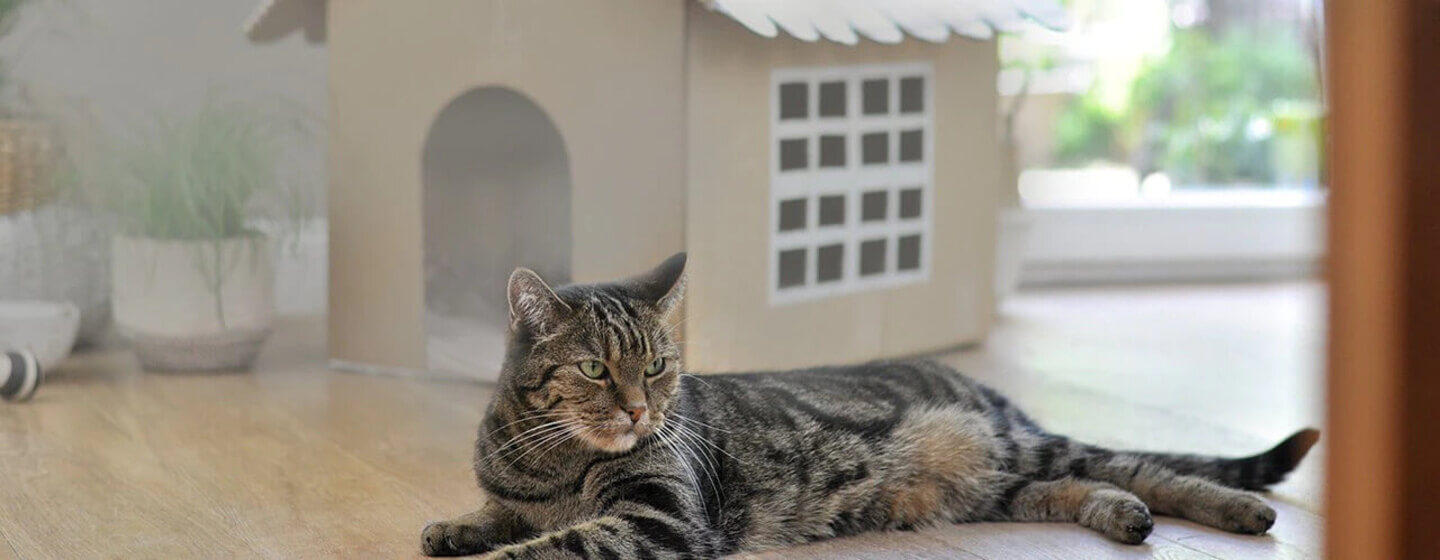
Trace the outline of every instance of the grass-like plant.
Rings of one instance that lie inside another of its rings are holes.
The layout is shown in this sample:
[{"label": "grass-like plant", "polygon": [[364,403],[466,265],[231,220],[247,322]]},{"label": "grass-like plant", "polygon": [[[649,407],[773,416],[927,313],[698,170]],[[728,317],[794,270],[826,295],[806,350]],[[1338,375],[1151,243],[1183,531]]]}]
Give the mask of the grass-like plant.
[{"label": "grass-like plant", "polygon": [[272,110],[252,104],[210,100],[192,114],[179,118],[159,117],[152,128],[117,150],[115,184],[108,188],[111,205],[121,221],[122,231],[133,236],[177,240],[213,240],[254,236],[250,226],[252,219],[297,223],[309,218],[310,208],[302,191],[290,181],[281,180],[280,167],[286,146],[305,130],[303,121],[282,110]]},{"label": "grass-like plant", "polygon": [[[235,267],[260,255],[259,246],[267,241],[254,226],[258,223],[276,227],[281,235],[295,235],[312,214],[306,190],[283,176],[284,154],[308,137],[306,122],[289,105],[276,109],[251,103],[221,101],[212,98],[191,114],[177,118],[168,116],[157,118],[152,127],[128,141],[107,140],[113,152],[102,176],[109,181],[95,181],[119,222],[120,231],[128,236],[161,240],[193,242],[196,272],[200,273],[214,296],[215,313],[221,325],[227,324],[220,292]],[[224,241],[236,239],[248,240],[249,251],[226,251]]]}]

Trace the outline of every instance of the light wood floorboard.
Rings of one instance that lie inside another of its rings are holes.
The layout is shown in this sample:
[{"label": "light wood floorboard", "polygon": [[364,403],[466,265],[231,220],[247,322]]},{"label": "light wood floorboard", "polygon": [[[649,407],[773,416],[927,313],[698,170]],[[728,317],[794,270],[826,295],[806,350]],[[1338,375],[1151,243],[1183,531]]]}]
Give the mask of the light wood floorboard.
[{"label": "light wood floorboard", "polygon": [[[140,373],[127,352],[108,350],[80,354],[67,361],[29,404],[0,404],[0,558],[406,557],[418,555],[418,532],[425,522],[472,510],[479,498],[469,466],[472,440],[490,389],[474,384],[366,376],[325,370],[321,320],[285,320],[252,374],[162,375]],[[1297,284],[1055,291],[1023,295],[1009,303],[995,333],[983,348],[941,355],[941,359],[1011,395],[1045,426],[1094,443],[1124,447],[1235,454],[1259,451],[1298,427],[1319,424],[1323,294],[1318,284]],[[1163,517],[1145,546],[1116,545],[1085,529],[1063,524],[978,524],[857,537],[744,556],[753,559],[818,558],[998,559],[1003,558],[1313,558],[1319,556],[1321,461],[1313,456],[1269,498],[1281,514],[1270,536],[1242,537]]]}]

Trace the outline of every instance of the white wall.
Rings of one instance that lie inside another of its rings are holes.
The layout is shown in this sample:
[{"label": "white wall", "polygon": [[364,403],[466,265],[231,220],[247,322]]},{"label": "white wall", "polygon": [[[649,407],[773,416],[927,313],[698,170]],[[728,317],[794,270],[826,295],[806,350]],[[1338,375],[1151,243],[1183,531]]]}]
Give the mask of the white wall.
[{"label": "white wall", "polygon": [[0,52],[8,73],[40,93],[57,93],[84,99],[100,117],[112,123],[148,116],[159,110],[182,110],[197,106],[209,92],[244,97],[274,95],[290,99],[322,118],[326,111],[326,56],[323,46],[304,44],[298,34],[271,45],[250,45],[241,29],[257,2],[245,0],[47,0],[25,7],[11,33],[0,40]]},{"label": "white wall", "polygon": [[[43,0],[23,8],[12,32],[0,39],[0,62],[3,66],[4,95],[13,96],[20,84],[29,96],[51,106],[62,104],[73,117],[82,117],[108,133],[124,136],[127,127],[142,126],[160,113],[183,114],[196,108],[209,96],[294,104],[302,114],[322,124],[327,112],[326,52],[322,46],[305,44],[298,34],[271,45],[250,45],[241,29],[257,2],[242,0]],[[299,147],[284,164],[296,179],[313,186],[317,197],[324,196],[324,126],[316,126],[312,144]]]},{"label": "white wall", "polygon": [[[123,138],[128,127],[143,126],[159,114],[184,114],[197,108],[209,96],[291,104],[304,116],[315,120],[311,141],[300,146],[283,161],[285,176],[312,187],[317,211],[324,211],[326,116],[328,112],[327,55],[323,45],[307,45],[298,34],[271,45],[251,45],[245,38],[241,28],[258,2],[249,0],[41,0],[23,9],[12,32],[0,39],[0,58],[5,98],[13,103],[19,90],[45,106],[65,106],[68,117],[94,124],[103,131]],[[277,306],[280,313],[308,314],[325,312],[325,224],[321,220],[277,250]]]}]

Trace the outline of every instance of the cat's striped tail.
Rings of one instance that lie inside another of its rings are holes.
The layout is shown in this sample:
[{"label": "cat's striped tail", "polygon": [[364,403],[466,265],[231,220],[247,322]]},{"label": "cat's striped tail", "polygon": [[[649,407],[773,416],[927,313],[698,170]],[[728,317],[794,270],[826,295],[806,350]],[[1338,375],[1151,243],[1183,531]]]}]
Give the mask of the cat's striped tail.
[{"label": "cat's striped tail", "polygon": [[1147,463],[1164,467],[1181,474],[1201,477],[1229,487],[1257,491],[1264,490],[1281,481],[1293,470],[1319,439],[1320,431],[1308,428],[1295,433],[1265,452],[1242,458],[1223,458],[1199,455],[1140,452],[1122,453]]}]

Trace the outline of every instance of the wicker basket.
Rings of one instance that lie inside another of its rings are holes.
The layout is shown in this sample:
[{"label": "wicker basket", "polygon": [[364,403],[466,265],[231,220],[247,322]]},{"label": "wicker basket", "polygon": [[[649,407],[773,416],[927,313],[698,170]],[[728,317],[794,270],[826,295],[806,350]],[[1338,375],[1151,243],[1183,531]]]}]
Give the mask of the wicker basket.
[{"label": "wicker basket", "polygon": [[54,199],[57,193],[46,177],[58,154],[57,133],[53,126],[43,121],[22,119],[0,119],[0,216],[32,209]]}]

